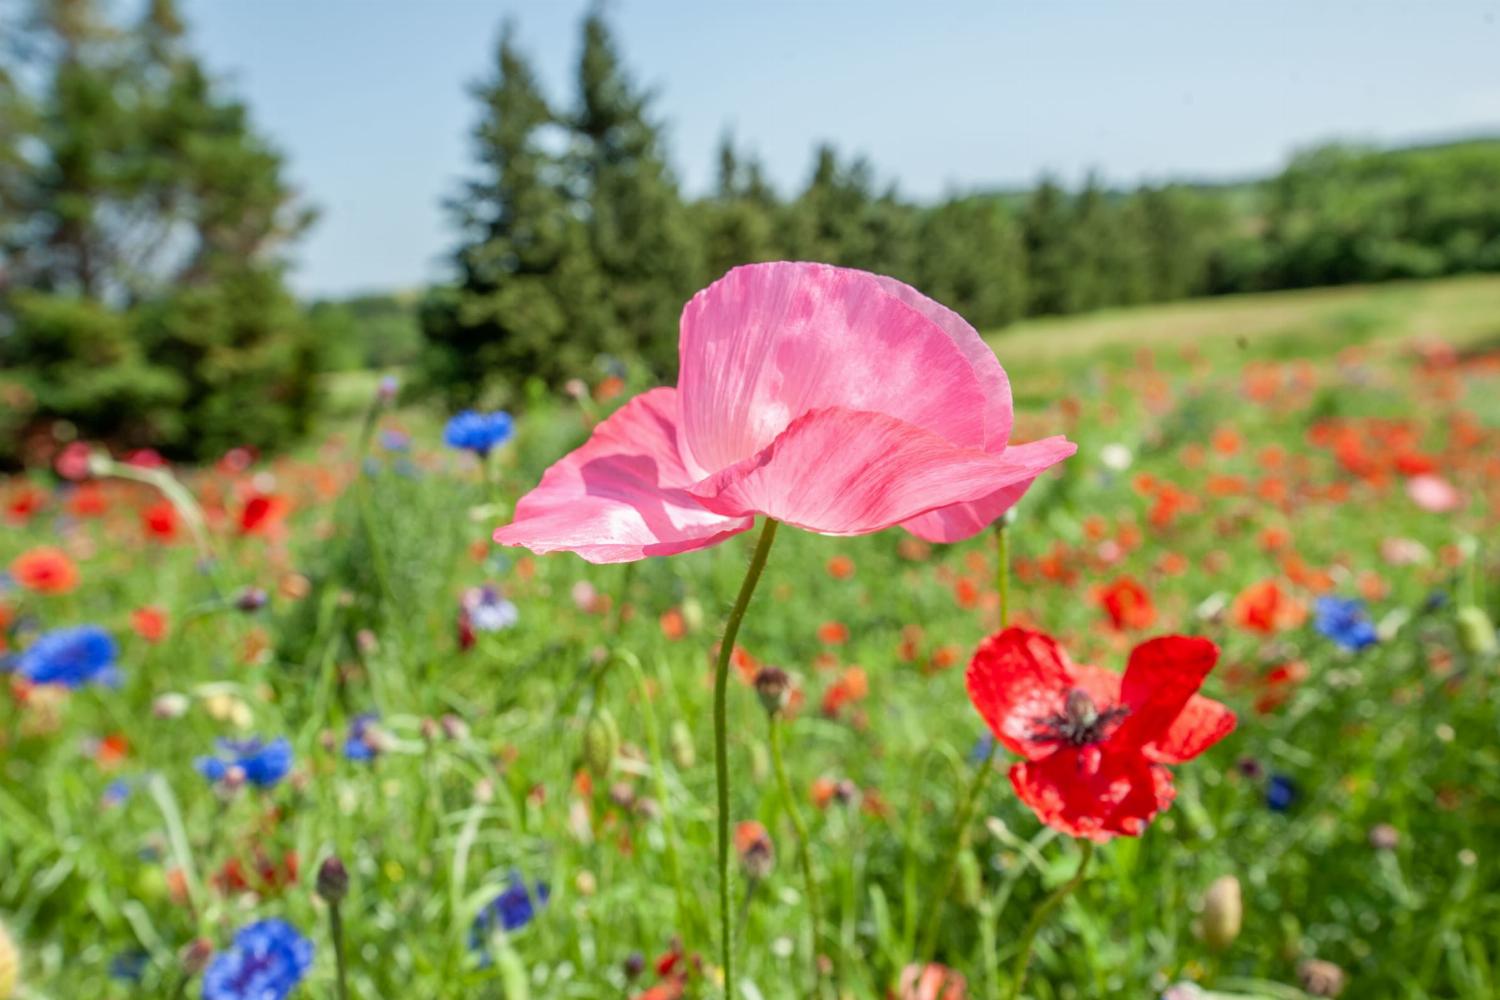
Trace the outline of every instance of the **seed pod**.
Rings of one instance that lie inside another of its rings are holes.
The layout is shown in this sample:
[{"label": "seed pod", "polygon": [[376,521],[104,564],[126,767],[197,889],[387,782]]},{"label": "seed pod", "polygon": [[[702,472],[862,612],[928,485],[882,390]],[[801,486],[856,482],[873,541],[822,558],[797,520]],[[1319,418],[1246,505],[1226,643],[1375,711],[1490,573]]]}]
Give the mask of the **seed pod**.
[{"label": "seed pod", "polygon": [[316,891],[319,897],[332,906],[337,906],[347,895],[349,884],[349,875],[342,861],[336,856],[330,856],[323,861],[318,871],[316,879]]},{"label": "seed pod", "polygon": [[682,720],[675,720],[671,726],[669,736],[669,746],[671,758],[679,770],[686,770],[692,768],[695,762],[695,749],[692,733],[688,726]]},{"label": "seed pod", "polygon": [[1500,650],[1500,642],[1497,642],[1496,627],[1482,607],[1467,605],[1458,609],[1456,617],[1456,623],[1460,645],[1468,654],[1476,656],[1491,656]]},{"label": "seed pod", "polygon": [[602,780],[608,777],[619,749],[619,738],[618,729],[612,716],[607,709],[599,709],[587,722],[583,736],[583,755],[586,767],[596,779]]},{"label": "seed pod", "polygon": [[1338,997],[1343,991],[1346,981],[1345,973],[1339,966],[1327,961],[1308,958],[1299,963],[1297,969],[1298,977],[1303,989],[1314,997],[1331,998]]},{"label": "seed pod", "polygon": [[15,995],[20,979],[20,954],[4,925],[0,923],[0,1000],[9,1000]]},{"label": "seed pod", "polygon": [[1235,875],[1224,875],[1212,882],[1203,897],[1203,912],[1200,926],[1203,939],[1210,950],[1217,952],[1227,949],[1239,935],[1242,926],[1243,908],[1241,885]]},{"label": "seed pod", "polygon": [[755,676],[754,685],[763,707],[769,715],[778,716],[784,711],[789,699],[791,687],[791,679],[785,671],[777,667],[769,666],[760,669]]}]

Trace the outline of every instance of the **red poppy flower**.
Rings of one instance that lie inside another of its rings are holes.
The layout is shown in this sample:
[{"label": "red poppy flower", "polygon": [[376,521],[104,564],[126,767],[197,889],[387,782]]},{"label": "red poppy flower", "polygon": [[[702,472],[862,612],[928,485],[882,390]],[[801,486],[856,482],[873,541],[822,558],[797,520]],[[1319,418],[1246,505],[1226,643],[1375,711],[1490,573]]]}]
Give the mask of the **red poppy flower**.
[{"label": "red poppy flower", "polygon": [[290,506],[286,499],[275,495],[263,494],[255,494],[247,499],[240,513],[238,528],[241,535],[273,534],[280,525]]},{"label": "red poppy flower", "polygon": [[57,548],[44,546],[35,548],[23,553],[12,562],[10,568],[11,574],[18,584],[26,588],[40,593],[55,594],[67,593],[77,586],[78,574],[75,564],[66,554]]},{"label": "red poppy flower", "polygon": [[1236,596],[1231,607],[1231,619],[1241,627],[1251,631],[1266,634],[1297,627],[1305,618],[1305,608],[1296,599],[1284,592],[1275,580],[1264,580],[1248,587]]},{"label": "red poppy flower", "polygon": [[1226,707],[1195,693],[1218,658],[1218,646],[1203,638],[1168,636],[1149,640],[1132,650],[1124,677],[1110,671],[1073,662],[1051,636],[1012,627],[986,639],[977,650],[966,675],[971,700],[1002,745],[1026,759],[1012,767],[1009,776],[1018,795],[1044,823],[1070,835],[1105,841],[1117,835],[1139,835],[1153,816],[1170,805],[1175,794],[1166,764],[1181,763],[1196,756],[1234,729],[1235,717]]},{"label": "red poppy flower", "polygon": [[178,527],[178,518],[176,510],[169,501],[161,500],[146,508],[142,513],[142,524],[148,536],[162,542],[171,542],[177,537]]},{"label": "red poppy flower", "polygon": [[1149,593],[1136,579],[1123,575],[1098,591],[1097,599],[1116,629],[1144,629],[1152,626],[1156,619],[1156,612]]},{"label": "red poppy flower", "polygon": [[161,608],[156,606],[145,606],[131,612],[130,618],[132,627],[138,636],[147,642],[154,643],[161,641],[166,635],[168,627],[167,613]]},{"label": "red poppy flower", "polygon": [[36,488],[23,484],[19,489],[11,493],[6,502],[6,517],[9,523],[24,525],[41,507],[46,499],[44,494]]}]

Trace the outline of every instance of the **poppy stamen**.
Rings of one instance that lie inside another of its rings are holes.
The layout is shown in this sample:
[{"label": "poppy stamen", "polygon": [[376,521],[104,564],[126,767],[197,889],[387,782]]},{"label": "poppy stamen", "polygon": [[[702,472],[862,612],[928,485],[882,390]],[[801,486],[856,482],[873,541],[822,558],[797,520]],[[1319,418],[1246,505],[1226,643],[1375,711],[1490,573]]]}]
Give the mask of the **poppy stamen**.
[{"label": "poppy stamen", "polygon": [[1038,720],[1038,726],[1028,738],[1037,743],[1053,743],[1081,747],[1103,742],[1114,725],[1130,713],[1126,706],[1111,706],[1101,710],[1086,691],[1074,687],[1066,695],[1062,712],[1043,717]]}]

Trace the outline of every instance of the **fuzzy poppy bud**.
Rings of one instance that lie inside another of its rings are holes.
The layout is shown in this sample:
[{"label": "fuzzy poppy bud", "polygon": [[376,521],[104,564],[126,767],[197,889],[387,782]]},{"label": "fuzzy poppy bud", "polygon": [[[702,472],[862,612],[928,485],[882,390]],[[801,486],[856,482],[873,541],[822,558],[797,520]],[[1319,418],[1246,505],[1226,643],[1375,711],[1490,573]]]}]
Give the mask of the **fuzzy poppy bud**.
[{"label": "fuzzy poppy bud", "polygon": [[624,972],[628,981],[633,981],[641,975],[645,968],[645,958],[639,951],[629,953],[624,962]]},{"label": "fuzzy poppy bud", "polygon": [[689,770],[695,762],[695,750],[692,732],[686,724],[680,720],[675,720],[671,726],[669,736],[669,746],[671,758],[676,766],[682,770]]},{"label": "fuzzy poppy bud", "polygon": [[14,996],[20,981],[20,956],[19,951],[4,925],[0,923],[0,1000],[9,1000]]},{"label": "fuzzy poppy bud", "polygon": [[1465,651],[1474,656],[1491,656],[1500,650],[1500,642],[1497,642],[1496,628],[1483,608],[1473,605],[1467,605],[1458,609],[1456,616],[1456,625],[1460,644]]},{"label": "fuzzy poppy bud", "polygon": [[759,822],[751,820],[740,822],[735,829],[734,840],[736,851],[748,877],[753,880],[763,879],[770,874],[774,866],[774,849],[766,828]]},{"label": "fuzzy poppy bud", "polygon": [[207,966],[213,955],[213,946],[210,940],[201,937],[193,940],[181,951],[180,962],[185,976],[191,978],[201,973]]},{"label": "fuzzy poppy bud", "polygon": [[1388,823],[1380,823],[1371,828],[1368,835],[1368,839],[1371,847],[1378,851],[1395,851],[1400,845],[1400,832],[1396,827]]},{"label": "fuzzy poppy bud", "polygon": [[1227,949],[1239,935],[1242,926],[1243,910],[1242,892],[1239,880],[1233,875],[1224,875],[1212,882],[1203,896],[1203,910],[1200,926],[1201,936],[1210,950],[1217,952]]},{"label": "fuzzy poppy bud", "polygon": [[778,716],[785,710],[790,695],[791,685],[790,676],[782,669],[772,666],[760,668],[755,676],[754,685],[763,707],[769,715]]},{"label": "fuzzy poppy bud", "polygon": [[337,856],[329,856],[320,865],[316,879],[316,891],[319,897],[331,906],[337,906],[346,898],[349,887],[349,877],[346,867]]},{"label": "fuzzy poppy bud", "polygon": [[1306,959],[1298,964],[1297,971],[1298,977],[1303,989],[1314,997],[1333,998],[1341,994],[1345,985],[1345,973],[1339,966],[1327,961],[1316,959]]},{"label": "fuzzy poppy bud", "polygon": [[242,612],[250,613],[262,609],[268,602],[268,594],[264,589],[257,587],[247,587],[235,598],[235,607]]},{"label": "fuzzy poppy bud", "polygon": [[607,778],[619,749],[619,734],[614,719],[607,709],[599,709],[587,722],[583,736],[583,755],[585,764],[591,774],[598,779]]}]

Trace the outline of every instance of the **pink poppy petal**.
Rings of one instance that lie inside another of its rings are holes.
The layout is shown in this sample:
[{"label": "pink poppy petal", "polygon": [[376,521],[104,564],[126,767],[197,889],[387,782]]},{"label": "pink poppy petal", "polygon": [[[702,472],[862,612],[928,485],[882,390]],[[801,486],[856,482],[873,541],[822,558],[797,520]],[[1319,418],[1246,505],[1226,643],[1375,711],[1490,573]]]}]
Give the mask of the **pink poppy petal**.
[{"label": "pink poppy petal", "polygon": [[623,562],[705,548],[753,526],[753,518],[712,513],[683,488],[689,481],[676,448],[676,390],[665,386],[638,396],[596,427],[589,441],[548,468],[539,485],[520,500],[511,523],[497,530],[494,537],[500,544],[524,547],[538,553],[570,551],[593,563]]},{"label": "pink poppy petal", "polygon": [[[977,501],[952,505],[934,510],[903,522],[901,526],[919,538],[936,543],[953,543],[972,537],[994,522],[1021,498],[1035,481],[1034,477],[1006,486]],[[1006,448],[998,453],[1005,459],[1040,466],[1042,471],[1065,460],[1076,452],[1076,446],[1059,435],[1038,441]]]},{"label": "pink poppy petal", "polygon": [[983,449],[996,452],[1007,444],[1013,423],[1012,395],[1008,377],[993,352],[972,326],[954,311],[893,278],[876,274],[876,279],[883,289],[919,311],[939,326],[962,352],[979,380],[985,396]]},{"label": "pink poppy petal", "polygon": [[1002,486],[1034,477],[1040,469],[1006,461],[1006,457],[954,446],[939,436],[883,414],[833,408],[810,412],[797,420],[760,453],[707,478],[690,489],[709,509],[727,516],[766,515],[806,530],[829,535],[856,535],[877,532],[932,508],[982,497]]},{"label": "pink poppy petal", "polygon": [[820,264],[777,262],[738,267],[693,297],[681,314],[680,447],[687,468],[703,478],[760,453],[798,418],[814,410],[834,407],[885,414],[965,448],[982,449],[986,444],[988,394],[997,388],[992,371],[982,380],[966,350],[937,322],[885,288],[874,274]]}]

